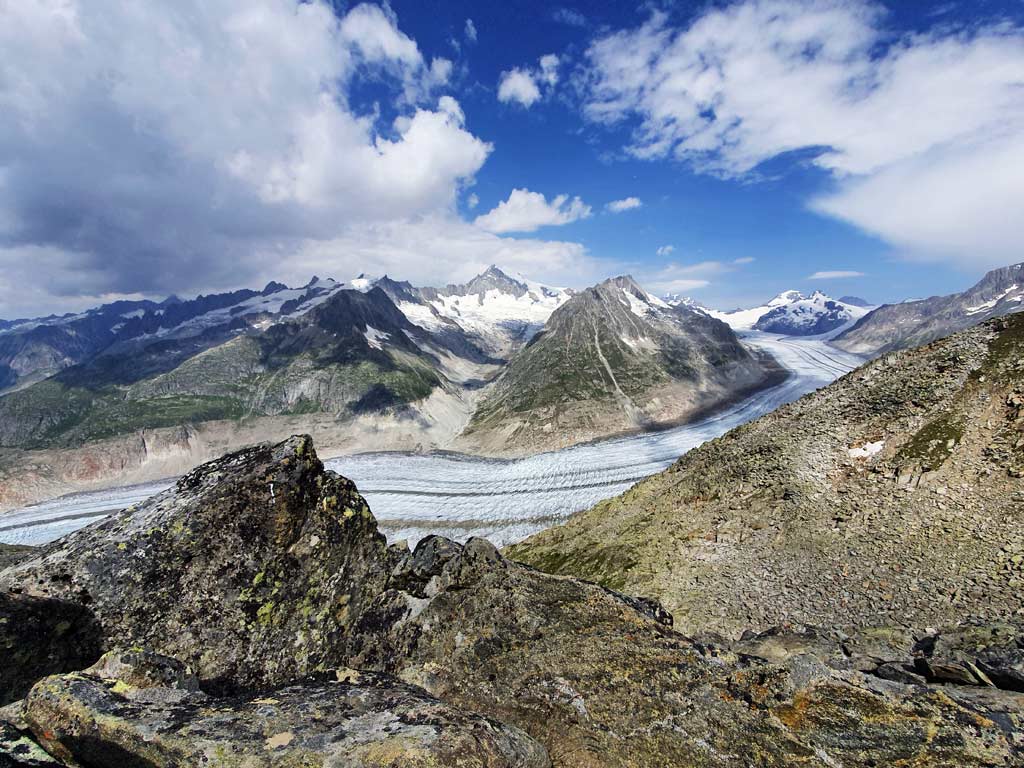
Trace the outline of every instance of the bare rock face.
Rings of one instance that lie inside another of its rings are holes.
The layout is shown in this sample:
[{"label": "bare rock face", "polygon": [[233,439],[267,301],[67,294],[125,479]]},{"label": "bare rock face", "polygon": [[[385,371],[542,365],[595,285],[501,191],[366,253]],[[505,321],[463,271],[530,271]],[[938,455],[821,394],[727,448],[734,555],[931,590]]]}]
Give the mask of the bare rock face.
[{"label": "bare rock face", "polygon": [[198,690],[184,665],[166,657],[136,652],[116,655],[83,672],[47,678],[35,687],[25,704],[25,717],[47,751],[62,759],[95,766],[139,766],[169,768],[186,765],[253,766],[351,766],[355,768],[470,766],[493,768],[547,768],[551,765],[543,748],[519,730],[443,704],[421,690],[378,675],[351,672],[345,680],[306,682],[259,695],[212,697]]},{"label": "bare rock face", "polygon": [[262,446],[228,455],[200,467],[180,480],[175,487],[96,526],[87,527],[43,549],[39,556],[0,573],[0,586],[14,587],[28,595],[75,602],[93,612],[110,644],[141,645],[183,660],[211,687],[253,688],[280,684],[326,668],[342,656],[351,619],[385,586],[385,541],[364,501],[351,481],[324,470],[307,437],[296,437],[275,446]]},{"label": "bare rock face", "polygon": [[100,525],[83,530],[0,573],[0,585],[39,598],[73,601],[96,616],[107,647],[120,649],[89,670],[44,678],[27,695],[23,714],[38,741],[56,758],[85,765],[424,766],[610,767],[713,766],[990,766],[1020,764],[1023,708],[1016,693],[994,690],[956,698],[924,683],[913,685],[826,663],[828,638],[816,638],[820,653],[787,652],[766,659],[689,638],[671,629],[672,619],[655,601],[630,598],[596,584],[545,573],[506,559],[488,542],[475,538],[463,545],[432,536],[413,550],[388,548],[352,483],[323,469],[306,437],[256,448],[202,466],[169,491]]}]

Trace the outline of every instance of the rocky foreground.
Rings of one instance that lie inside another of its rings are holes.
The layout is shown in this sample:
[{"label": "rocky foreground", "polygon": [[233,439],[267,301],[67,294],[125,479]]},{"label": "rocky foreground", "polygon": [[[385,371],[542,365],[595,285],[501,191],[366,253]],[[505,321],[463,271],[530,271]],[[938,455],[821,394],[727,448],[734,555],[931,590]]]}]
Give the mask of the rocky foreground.
[{"label": "rocky foreground", "polygon": [[37,551],[8,552],[0,580],[0,704],[4,704],[0,765],[133,766],[580,766],[1011,766],[1024,760],[1022,629],[1009,624],[914,633],[833,634],[804,627],[779,627],[733,645],[699,642],[672,630],[672,617],[653,601],[629,597],[583,580],[549,575],[506,559],[488,542],[475,538],[463,545],[431,536],[414,549],[386,542],[353,483],[323,468],[307,437],[278,444],[245,450],[199,467],[166,493]]}]

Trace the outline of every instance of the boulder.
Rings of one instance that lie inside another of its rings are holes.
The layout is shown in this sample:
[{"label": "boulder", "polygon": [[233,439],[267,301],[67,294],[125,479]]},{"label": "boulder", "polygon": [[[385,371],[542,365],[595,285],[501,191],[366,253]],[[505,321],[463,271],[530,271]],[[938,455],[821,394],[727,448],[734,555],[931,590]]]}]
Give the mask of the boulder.
[{"label": "boulder", "polygon": [[974,685],[988,685],[1024,693],[1024,628],[1010,623],[966,624],[946,629],[918,644],[917,649],[919,664],[931,678],[942,681]]},{"label": "boulder", "polygon": [[435,768],[440,765],[491,768],[547,768],[551,765],[544,749],[518,729],[443,704],[419,689],[379,675],[356,673],[344,681],[310,681],[259,694],[214,697],[197,690],[194,677],[180,661],[145,652],[113,655],[84,672],[46,678],[34,687],[26,701],[25,715],[35,735],[50,753],[70,763],[92,766],[164,768],[193,765],[246,766],[250,768],[277,766],[376,768]]},{"label": "boulder", "polygon": [[308,437],[296,437],[284,442],[240,451],[200,466],[164,493],[49,545],[37,555],[0,574],[0,586],[16,587],[27,594],[79,602],[95,615],[111,644],[144,646],[187,662],[210,688],[239,689],[278,685],[328,668],[343,656],[349,625],[365,604],[385,587],[387,551],[371,512],[351,481],[323,468]]}]

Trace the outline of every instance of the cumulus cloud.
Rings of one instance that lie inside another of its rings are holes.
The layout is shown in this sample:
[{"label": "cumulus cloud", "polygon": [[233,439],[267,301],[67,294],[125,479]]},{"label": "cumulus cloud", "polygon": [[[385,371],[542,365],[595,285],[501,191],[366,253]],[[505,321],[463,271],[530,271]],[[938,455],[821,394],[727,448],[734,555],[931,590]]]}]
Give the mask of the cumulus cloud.
[{"label": "cumulus cloud", "polygon": [[656,255],[663,257],[667,256],[671,254],[675,251],[675,246],[668,244],[660,246],[656,250]]},{"label": "cumulus cloud", "polygon": [[[388,9],[365,3],[338,17],[326,2],[198,0],[146,5],[77,0],[0,4],[0,270],[6,285],[19,276],[15,266],[25,253],[34,253],[46,275],[45,293],[51,297],[183,293],[238,286],[276,268],[298,244],[346,236],[349,228],[432,215],[452,209],[457,192],[476,175],[492,148],[469,131],[457,100],[437,92],[451,74],[451,61],[426,58]],[[353,94],[365,79],[387,98],[363,105]]]},{"label": "cumulus cloud", "polygon": [[555,197],[549,202],[543,194],[524,189],[513,189],[508,199],[500,203],[490,211],[477,217],[474,222],[477,227],[493,233],[532,232],[544,226],[554,226],[568,224],[591,216],[591,208],[578,197],[570,199],[568,195],[562,194]]},{"label": "cumulus cloud", "polygon": [[849,270],[835,270],[829,271],[818,271],[808,276],[807,280],[839,279],[854,278],[864,276],[864,272]]},{"label": "cumulus cloud", "polygon": [[499,82],[498,99],[504,103],[515,102],[527,108],[531,106],[541,98],[541,93],[532,73],[525,69],[515,68],[501,73]]},{"label": "cumulus cloud", "polygon": [[291,283],[307,280],[310,273],[324,274],[323,265],[330,264],[335,275],[348,275],[368,270],[368,264],[376,274],[388,273],[421,285],[435,285],[440,279],[462,281],[479,273],[492,263],[512,271],[520,271],[534,279],[557,285],[584,286],[604,278],[612,270],[611,266],[591,256],[581,244],[571,241],[502,237],[466,222],[450,214],[433,214],[412,220],[367,223],[350,229],[346,235],[328,240],[310,240],[279,267],[283,269],[282,278]]},{"label": "cumulus cloud", "polygon": [[629,197],[609,202],[606,206],[606,209],[613,213],[619,213],[642,207],[642,202],[638,197]]},{"label": "cumulus cloud", "polygon": [[542,87],[548,92],[558,83],[559,77],[558,73],[560,60],[556,54],[548,54],[540,57],[537,68],[518,67],[501,73],[498,90],[498,100],[504,103],[516,102],[527,109],[542,98]]},{"label": "cumulus cloud", "polygon": [[627,151],[640,158],[670,158],[687,162],[700,171],[728,177],[747,176],[765,161],[795,151],[834,177],[835,189],[812,202],[813,209],[849,222],[892,243],[906,254],[986,265],[1017,259],[1024,232],[1019,200],[1024,199],[1024,175],[1016,171],[1024,161],[1024,30],[1005,22],[956,30],[946,26],[893,39],[887,25],[887,12],[881,5],[863,0],[748,0],[723,7],[713,7],[684,28],[673,26],[666,15],[656,11],[641,27],[607,34],[588,47],[585,114],[591,121],[634,128]]}]

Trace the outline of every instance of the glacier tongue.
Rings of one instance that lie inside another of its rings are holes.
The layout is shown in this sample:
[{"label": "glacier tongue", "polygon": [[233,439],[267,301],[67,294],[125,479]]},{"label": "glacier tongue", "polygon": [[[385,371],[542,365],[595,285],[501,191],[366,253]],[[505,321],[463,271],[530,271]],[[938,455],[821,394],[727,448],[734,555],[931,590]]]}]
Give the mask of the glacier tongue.
[{"label": "glacier tongue", "polygon": [[[517,460],[492,460],[459,455],[378,453],[349,456],[326,461],[327,466],[355,480],[390,539],[415,541],[432,532],[463,540],[471,536],[485,536],[501,546],[522,539],[602,500],[623,492],[636,482],[669,466],[682,454],[700,444],[833,381],[862,362],[862,358],[835,349],[822,342],[752,332],[744,338],[747,343],[771,353],[793,374],[784,384],[753,396],[702,421],[670,429],[588,444]],[[70,496],[8,513],[0,517],[0,542],[40,545],[165,489],[167,482]]]}]

